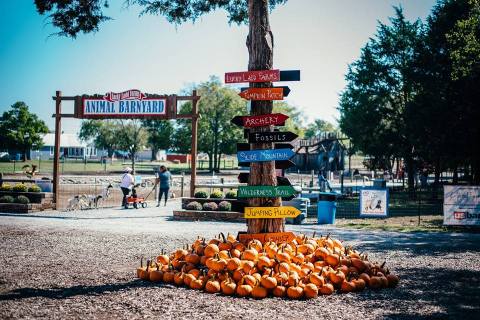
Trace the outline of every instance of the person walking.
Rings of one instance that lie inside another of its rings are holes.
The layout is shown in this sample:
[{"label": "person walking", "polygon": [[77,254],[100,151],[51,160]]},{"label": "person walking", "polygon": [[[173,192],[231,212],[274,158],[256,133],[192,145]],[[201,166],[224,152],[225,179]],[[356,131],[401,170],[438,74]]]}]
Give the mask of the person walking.
[{"label": "person walking", "polygon": [[165,196],[164,205],[166,206],[168,198],[169,191],[171,183],[171,175],[169,171],[166,166],[162,165],[161,167],[160,165],[160,170],[158,176],[160,188],[158,198],[157,208],[158,206],[159,208],[162,198],[163,194]]},{"label": "person walking", "polygon": [[133,170],[129,167],[124,168],[124,174],[122,177],[120,185],[123,194],[122,203],[122,207],[126,209],[128,209],[127,197],[129,194],[133,185],[134,185],[134,178],[132,174],[131,174]]}]

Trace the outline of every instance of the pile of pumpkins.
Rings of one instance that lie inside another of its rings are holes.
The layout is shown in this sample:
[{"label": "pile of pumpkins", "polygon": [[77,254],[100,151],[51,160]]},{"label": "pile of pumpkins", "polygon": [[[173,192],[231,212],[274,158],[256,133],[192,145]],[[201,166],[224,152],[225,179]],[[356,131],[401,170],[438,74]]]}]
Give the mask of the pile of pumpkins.
[{"label": "pile of pumpkins", "polygon": [[285,297],[292,299],[310,299],[322,295],[329,295],[335,292],[345,293],[362,291],[366,288],[378,289],[395,287],[399,281],[399,277],[393,274],[382,264],[370,262],[366,254],[362,254],[350,247],[344,246],[340,241],[329,236],[311,237],[304,235],[296,235],[294,239],[287,243],[277,243],[273,241],[262,242],[254,239],[245,244],[239,241],[232,235],[225,236],[221,233],[219,237],[207,241],[203,238],[199,238],[191,245],[167,255],[164,251],[157,258],[147,259],[145,266],[143,257],[136,277],[153,282],[172,284],[206,292],[260,299],[270,296]]}]

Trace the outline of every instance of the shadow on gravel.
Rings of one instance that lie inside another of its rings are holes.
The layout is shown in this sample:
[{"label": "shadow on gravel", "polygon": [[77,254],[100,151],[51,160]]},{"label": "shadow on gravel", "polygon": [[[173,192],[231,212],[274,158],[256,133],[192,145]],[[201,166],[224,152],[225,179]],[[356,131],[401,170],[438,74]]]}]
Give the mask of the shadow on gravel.
[{"label": "shadow on gravel", "polygon": [[[392,298],[398,301],[403,300],[402,305],[411,301],[417,301],[423,304],[439,306],[447,312],[429,315],[428,319],[445,319],[446,317],[456,319],[477,319],[480,312],[480,273],[470,270],[459,270],[439,268],[417,267],[413,267],[402,270],[402,278],[405,283],[403,287],[402,293],[398,292],[392,297],[379,295],[375,298],[389,300]],[[408,319],[412,318],[421,319],[423,318],[417,314],[410,314],[400,313],[387,316],[386,319]]]},{"label": "shadow on gravel", "polygon": [[436,255],[440,256],[448,254],[462,254],[468,251],[475,252],[480,252],[480,248],[479,244],[480,239],[480,235],[475,234],[455,233],[403,233],[393,232],[349,230],[339,229],[322,230],[314,227],[306,227],[301,229],[308,234],[315,232],[325,234],[329,232],[334,236],[346,241],[355,241],[359,243],[354,246],[362,251],[376,252],[390,250],[410,253],[416,255],[427,255],[429,256]]},{"label": "shadow on gravel", "polygon": [[40,297],[54,299],[64,299],[81,295],[91,295],[93,296],[111,292],[115,292],[138,288],[147,287],[151,286],[151,284],[147,282],[139,280],[125,283],[108,284],[92,286],[83,286],[81,285],[63,288],[40,289],[32,288],[22,288],[13,290],[5,294],[0,294],[0,301],[19,300],[29,298],[36,298]]}]

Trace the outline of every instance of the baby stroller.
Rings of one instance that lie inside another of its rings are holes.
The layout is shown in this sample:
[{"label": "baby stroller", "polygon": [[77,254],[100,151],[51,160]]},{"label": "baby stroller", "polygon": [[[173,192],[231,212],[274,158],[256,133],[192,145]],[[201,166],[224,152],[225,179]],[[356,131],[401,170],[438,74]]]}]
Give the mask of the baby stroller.
[{"label": "baby stroller", "polygon": [[137,184],[133,186],[131,195],[127,197],[127,209],[131,204],[133,208],[138,209],[140,204],[141,208],[146,208],[147,206],[146,198],[152,193],[154,189],[153,189],[148,193],[146,197],[138,197],[136,189],[141,185]]}]

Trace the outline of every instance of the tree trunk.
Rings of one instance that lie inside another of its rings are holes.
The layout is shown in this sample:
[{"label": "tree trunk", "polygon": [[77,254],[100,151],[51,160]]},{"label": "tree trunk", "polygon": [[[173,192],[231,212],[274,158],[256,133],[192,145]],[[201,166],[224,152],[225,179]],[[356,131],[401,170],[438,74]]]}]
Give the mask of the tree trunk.
[{"label": "tree trunk", "polygon": [[407,174],[408,180],[407,178],[408,189],[411,193],[414,189],[415,185],[415,171],[413,158],[411,156],[407,156],[406,160],[407,170]]},{"label": "tree trunk", "polygon": [[220,152],[219,152],[217,157],[217,161],[215,170],[216,172],[220,172],[221,162],[221,157],[222,153]]},{"label": "tree trunk", "polygon": [[[249,26],[249,33],[246,44],[249,52],[249,61],[248,70],[268,70],[273,68],[273,35],[270,29],[269,20],[269,15],[268,0],[248,0]],[[251,163],[250,170],[249,185],[276,185],[275,165],[273,161],[265,162]],[[247,233],[284,232],[284,219],[247,219]],[[255,115],[268,114],[272,112],[273,105],[273,101],[252,101],[251,108],[251,114]],[[249,200],[249,206],[281,206],[281,198],[267,199],[269,198],[253,198]],[[257,149],[273,149],[273,143],[264,143],[262,144],[252,144],[252,150]],[[272,83],[251,83],[250,86],[257,87],[271,87]],[[264,131],[273,131],[273,126],[268,127],[260,127],[252,130],[253,132]]]},{"label": "tree trunk", "polygon": [[151,161],[155,161],[159,159],[157,159],[158,148],[154,148],[152,147],[151,153],[152,151],[151,157]]},{"label": "tree trunk", "polygon": [[132,152],[131,154],[132,160],[131,158],[132,168],[132,173],[135,174],[135,160],[136,152]]},{"label": "tree trunk", "polygon": [[209,171],[212,172],[213,168],[213,158],[212,153],[207,153],[209,160]]}]

